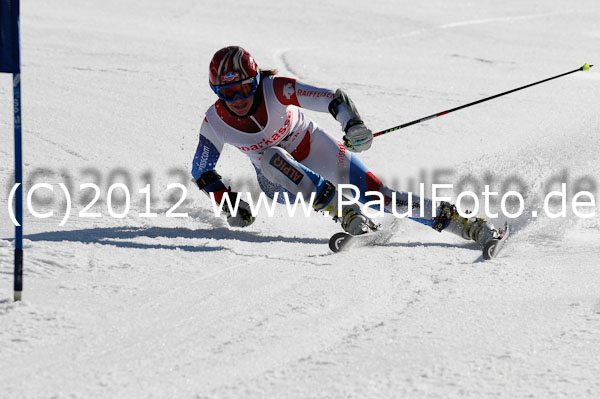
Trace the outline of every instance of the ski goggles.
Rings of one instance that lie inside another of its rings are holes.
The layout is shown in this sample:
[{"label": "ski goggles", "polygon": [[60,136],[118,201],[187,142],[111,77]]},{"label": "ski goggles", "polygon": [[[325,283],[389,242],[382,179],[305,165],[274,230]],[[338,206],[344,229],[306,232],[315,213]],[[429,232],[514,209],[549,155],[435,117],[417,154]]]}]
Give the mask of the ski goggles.
[{"label": "ski goggles", "polygon": [[260,74],[255,75],[257,76],[228,84],[220,85],[210,85],[215,94],[222,100],[226,102],[234,102],[240,98],[243,99],[247,99],[254,95],[260,80]]}]

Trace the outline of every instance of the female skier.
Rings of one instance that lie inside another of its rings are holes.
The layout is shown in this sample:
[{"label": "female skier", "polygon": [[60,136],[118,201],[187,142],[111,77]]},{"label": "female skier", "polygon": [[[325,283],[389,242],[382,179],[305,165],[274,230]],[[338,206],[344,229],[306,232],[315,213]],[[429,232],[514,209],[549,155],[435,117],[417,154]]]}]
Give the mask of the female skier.
[{"label": "female skier", "polygon": [[[290,78],[278,77],[275,70],[260,70],[252,56],[240,46],[230,46],[217,51],[213,57],[209,69],[209,85],[219,98],[207,111],[200,130],[199,141],[193,163],[192,175],[201,190],[208,194],[213,193],[215,200],[220,204],[226,194],[234,204],[238,193],[227,189],[215,167],[225,143],[233,145],[248,156],[253,163],[261,189],[272,199],[275,192],[287,192],[293,196],[301,193],[306,200],[315,192],[314,210],[330,213],[346,232],[354,235],[363,234],[374,228],[375,224],[361,213],[360,207],[356,205],[338,207],[338,184],[352,184],[360,190],[360,203],[375,199],[364,195],[368,191],[379,191],[384,195],[386,211],[407,212],[408,193],[396,192],[396,202],[392,202],[392,190],[383,184],[352,152],[367,151],[372,145],[373,133],[366,127],[355,106],[346,93],[340,89],[336,91],[310,86]],[[412,196],[413,210],[416,214],[424,207],[424,216],[410,218],[438,230],[448,230],[466,239],[472,239],[482,246],[502,233],[481,218],[461,218],[454,205],[443,201],[433,212],[430,200]],[[344,133],[343,142],[335,139],[320,128],[302,112],[301,108],[330,113],[340,124]],[[253,223],[254,219],[247,203],[240,199],[237,215],[232,215],[225,202],[224,210],[230,227],[244,227]]]}]

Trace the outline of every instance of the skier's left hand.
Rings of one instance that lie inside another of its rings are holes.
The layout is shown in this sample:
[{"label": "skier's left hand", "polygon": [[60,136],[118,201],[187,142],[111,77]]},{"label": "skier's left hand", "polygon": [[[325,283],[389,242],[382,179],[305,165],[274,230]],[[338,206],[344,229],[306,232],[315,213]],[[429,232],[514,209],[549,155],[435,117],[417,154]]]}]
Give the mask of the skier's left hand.
[{"label": "skier's left hand", "polygon": [[242,228],[251,225],[255,219],[252,215],[250,211],[245,209],[241,207],[243,201],[240,201],[240,207],[235,217],[230,215],[227,219],[227,221],[230,227],[238,227]]},{"label": "skier's left hand", "polygon": [[371,130],[365,126],[362,122],[359,122],[350,126],[346,131],[346,134],[343,138],[345,147],[354,152],[359,152],[367,150],[371,147],[372,142],[373,138],[373,134]]},{"label": "skier's left hand", "polygon": [[[246,227],[252,224],[256,220],[252,214],[251,209],[248,203],[241,199],[240,198],[236,214],[232,216],[232,212],[228,208],[227,203],[225,203],[224,210],[227,214],[227,221],[230,227]],[[232,202],[232,205],[235,204],[237,197],[240,194],[236,192],[229,192],[228,194]]]}]

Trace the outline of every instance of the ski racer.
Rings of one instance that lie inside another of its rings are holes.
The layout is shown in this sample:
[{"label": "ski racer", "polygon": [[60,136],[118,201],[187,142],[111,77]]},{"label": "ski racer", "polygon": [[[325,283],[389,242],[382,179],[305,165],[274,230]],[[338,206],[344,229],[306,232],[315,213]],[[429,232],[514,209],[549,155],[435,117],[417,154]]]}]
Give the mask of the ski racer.
[{"label": "ski racer", "polygon": [[[315,192],[314,210],[329,213],[336,221],[340,221],[343,230],[353,235],[367,233],[375,227],[375,223],[361,213],[361,208],[355,204],[338,208],[339,184],[352,184],[360,190],[360,202],[364,203],[375,199],[364,195],[368,191],[379,191],[384,195],[386,212],[395,207],[397,213],[406,213],[408,205],[408,192],[395,192],[395,203],[391,201],[393,190],[383,184],[355,154],[370,149],[373,138],[372,131],[366,127],[354,104],[342,89],[332,90],[314,87],[290,78],[276,76],[276,70],[260,70],[250,53],[238,46],[228,46],[215,53],[209,66],[209,85],[219,98],[207,111],[200,129],[199,141],[193,162],[192,175],[199,188],[207,194],[212,193],[219,204],[226,194],[234,204],[239,194],[227,188],[215,168],[224,144],[232,145],[249,157],[256,171],[259,187],[272,199],[275,192],[288,192],[291,199],[301,193],[306,200]],[[484,219],[474,217],[466,218],[460,216],[453,204],[444,201],[432,211],[431,200],[412,196],[413,214],[419,214],[420,208],[425,208],[422,216],[410,218],[441,232],[445,230],[482,245],[502,234]],[[304,114],[303,109],[329,113],[339,122],[344,133],[343,141],[335,139]],[[225,201],[224,209],[229,226],[244,227],[253,223],[254,218],[247,203],[240,198],[237,214],[233,215]]]}]

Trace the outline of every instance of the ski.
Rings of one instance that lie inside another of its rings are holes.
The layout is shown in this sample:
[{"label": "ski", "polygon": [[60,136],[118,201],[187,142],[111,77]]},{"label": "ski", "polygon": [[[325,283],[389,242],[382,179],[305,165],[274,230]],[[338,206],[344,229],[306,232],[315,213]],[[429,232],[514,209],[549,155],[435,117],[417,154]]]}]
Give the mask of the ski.
[{"label": "ski", "polygon": [[350,246],[354,247],[360,243],[360,246],[370,245],[369,244],[374,238],[377,232],[372,232],[360,235],[354,235],[344,232],[338,232],[332,236],[329,240],[329,247],[332,251],[336,253],[349,248]]},{"label": "ski", "polygon": [[384,228],[379,225],[376,229],[371,230],[367,233],[359,235],[354,235],[344,232],[339,232],[331,236],[329,240],[329,248],[335,253],[353,248],[367,246],[379,245],[384,244],[389,241],[397,230],[400,224],[399,219],[395,219],[390,225]]},{"label": "ski", "polygon": [[486,243],[483,249],[483,256],[484,260],[490,260],[496,257],[506,242],[510,234],[510,228],[508,224],[509,223],[505,223],[504,229],[498,238],[493,239]]},{"label": "ski", "polygon": [[[335,253],[347,250],[353,248],[368,246],[379,245],[386,243],[392,237],[395,230],[393,225],[388,228],[380,228],[361,235],[354,235],[344,232],[339,232],[331,236],[329,240],[329,248]],[[484,247],[482,251],[483,259],[488,260],[495,258],[502,249],[506,242],[510,234],[510,227],[506,222],[504,228],[498,237],[488,242]]]}]

